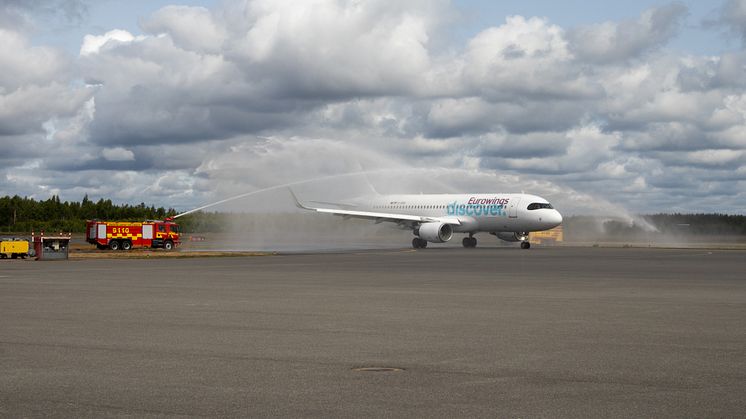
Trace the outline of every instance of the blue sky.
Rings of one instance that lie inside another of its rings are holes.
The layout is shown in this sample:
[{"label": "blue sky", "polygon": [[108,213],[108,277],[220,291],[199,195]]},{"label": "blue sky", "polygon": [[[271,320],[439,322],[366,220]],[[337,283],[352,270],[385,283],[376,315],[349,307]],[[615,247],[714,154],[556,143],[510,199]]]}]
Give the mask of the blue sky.
[{"label": "blue sky", "polygon": [[69,51],[78,52],[84,36],[90,34],[100,35],[112,29],[123,29],[133,33],[140,33],[139,23],[142,18],[165,6],[176,4],[207,7],[211,7],[217,2],[188,0],[181,1],[155,0],[101,0],[86,3],[86,14],[82,16],[80,20],[70,20],[55,16],[42,16],[35,39],[36,43],[57,45]]},{"label": "blue sky", "polygon": [[[540,16],[547,17],[553,23],[566,27],[629,19],[635,19],[641,11],[671,3],[666,1],[633,0],[623,1],[606,1],[592,2],[580,0],[550,1],[528,1],[512,0],[490,1],[456,0],[455,5],[465,13],[465,26],[463,30],[467,37],[485,28],[502,22],[507,15]],[[724,36],[721,32],[703,27],[703,21],[716,19],[720,5],[711,1],[690,1],[680,2],[687,6],[689,13],[679,35],[672,40],[668,47],[696,54],[716,54],[739,46],[739,40]]]},{"label": "blue sky", "polygon": [[[508,15],[537,16],[546,17],[553,23],[565,27],[636,18],[641,11],[670,3],[665,1],[636,0],[621,2],[589,2],[581,0],[553,1],[526,1],[514,0],[492,1],[455,0],[453,9],[462,15],[452,28],[455,34],[453,42],[466,41],[484,28],[501,24]],[[36,41],[43,44],[58,45],[68,50],[77,52],[85,34],[102,34],[114,28],[124,29],[132,33],[140,33],[139,20],[167,5],[176,4],[213,8],[220,1],[192,0],[177,1],[165,0],[134,0],[130,1],[110,0],[88,3],[88,13],[82,20],[74,22],[65,21],[45,22],[37,34]],[[690,1],[680,2],[687,6],[689,14],[681,31],[669,44],[670,48],[696,54],[717,54],[739,46],[739,40],[720,31],[702,26],[704,21],[716,19],[719,5],[709,1]]]},{"label": "blue sky", "polygon": [[[124,202],[145,202],[185,209],[228,196],[282,183],[368,169],[378,173],[414,170],[407,179],[421,177],[425,183],[380,180],[382,191],[527,191],[545,196],[568,214],[623,207],[636,212],[742,212],[746,205],[746,21],[746,0],[589,2],[573,1],[425,1],[272,0],[166,1],[9,0],[0,5],[0,143],[0,194],[78,200],[84,195]],[[426,183],[438,169],[448,182]]]}]

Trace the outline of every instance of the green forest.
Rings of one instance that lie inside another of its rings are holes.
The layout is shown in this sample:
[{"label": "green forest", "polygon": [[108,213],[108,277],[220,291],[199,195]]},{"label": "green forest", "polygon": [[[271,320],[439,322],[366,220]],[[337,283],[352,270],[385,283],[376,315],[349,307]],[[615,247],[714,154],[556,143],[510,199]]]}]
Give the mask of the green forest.
[{"label": "green forest", "polygon": [[32,231],[65,232],[85,232],[85,220],[95,219],[131,221],[151,219],[161,219],[177,214],[173,209],[158,208],[141,203],[137,205],[116,205],[110,200],[101,199],[95,202],[90,200],[87,195],[79,202],[62,202],[58,196],[53,196],[46,200],[37,200],[25,197],[13,196],[0,197],[0,232],[27,233]]},{"label": "green forest", "polygon": [[[94,202],[86,196],[79,202],[61,201],[58,196],[53,196],[46,200],[36,200],[31,198],[15,196],[0,197],[0,232],[28,234],[32,231],[65,232],[81,233],[85,231],[85,221],[92,219],[126,221],[141,221],[151,219],[162,219],[178,214],[174,209],[151,206],[141,203],[137,205],[122,204],[118,205],[107,199],[100,199]],[[661,214],[641,216],[663,233],[680,233],[696,235],[716,234],[721,235],[746,235],[746,215],[710,214]],[[251,218],[253,214],[233,214],[214,212],[198,212],[179,219],[179,223],[185,232],[222,232],[238,218],[244,219]],[[605,233],[621,236],[643,231],[640,226],[612,220],[603,222]],[[566,230],[582,230],[595,221],[595,217],[583,216],[570,216],[565,218],[564,226]]]}]

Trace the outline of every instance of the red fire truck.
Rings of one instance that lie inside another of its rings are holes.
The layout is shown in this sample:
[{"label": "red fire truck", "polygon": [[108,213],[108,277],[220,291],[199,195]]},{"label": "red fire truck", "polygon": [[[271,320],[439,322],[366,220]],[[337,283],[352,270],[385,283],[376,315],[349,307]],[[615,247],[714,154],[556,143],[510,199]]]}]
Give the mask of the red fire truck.
[{"label": "red fire truck", "polygon": [[134,247],[163,248],[170,251],[181,243],[178,225],[167,218],[166,221],[118,222],[91,220],[87,221],[86,236],[88,242],[97,245],[98,249],[129,250]]}]

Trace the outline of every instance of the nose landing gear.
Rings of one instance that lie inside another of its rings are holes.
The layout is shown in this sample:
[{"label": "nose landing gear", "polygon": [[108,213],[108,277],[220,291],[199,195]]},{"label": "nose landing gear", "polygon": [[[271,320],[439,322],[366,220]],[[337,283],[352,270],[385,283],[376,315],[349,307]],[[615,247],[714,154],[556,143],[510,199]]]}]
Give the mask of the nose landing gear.
[{"label": "nose landing gear", "polygon": [[463,238],[462,243],[463,247],[468,248],[475,248],[477,245],[477,239],[471,236]]},{"label": "nose landing gear", "polygon": [[521,247],[521,249],[529,249],[531,247],[530,242],[526,241],[522,241],[520,245]]}]

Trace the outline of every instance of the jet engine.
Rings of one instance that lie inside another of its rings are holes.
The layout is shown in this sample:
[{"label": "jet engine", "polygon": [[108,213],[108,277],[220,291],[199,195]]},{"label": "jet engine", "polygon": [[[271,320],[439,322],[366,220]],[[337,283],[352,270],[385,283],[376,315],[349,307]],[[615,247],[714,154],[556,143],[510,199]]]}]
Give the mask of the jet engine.
[{"label": "jet engine", "polygon": [[453,236],[453,227],[449,224],[438,222],[430,222],[421,224],[414,233],[421,238],[429,242],[438,243],[448,242]]},{"label": "jet engine", "polygon": [[524,232],[499,232],[495,234],[499,239],[510,242],[520,242],[528,240],[528,233]]}]

